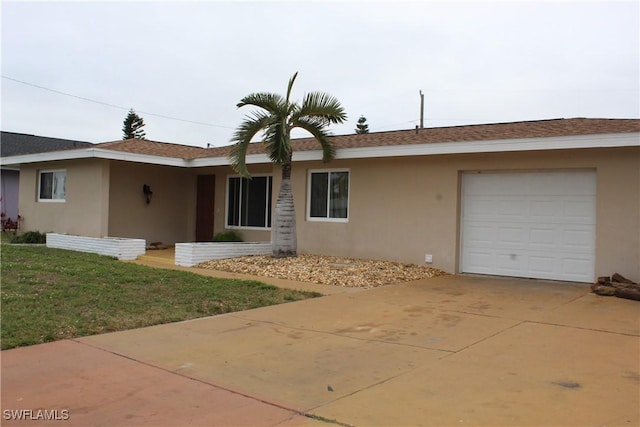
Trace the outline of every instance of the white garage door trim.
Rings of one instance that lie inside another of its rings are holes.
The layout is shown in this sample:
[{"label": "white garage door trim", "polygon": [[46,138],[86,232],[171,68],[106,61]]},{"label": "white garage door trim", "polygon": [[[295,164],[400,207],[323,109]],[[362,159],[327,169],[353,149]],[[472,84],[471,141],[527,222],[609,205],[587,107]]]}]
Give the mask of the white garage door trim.
[{"label": "white garage door trim", "polygon": [[461,250],[460,272],[581,282],[593,282],[595,273],[596,175],[595,171],[548,171],[544,172],[504,173],[462,173]]}]

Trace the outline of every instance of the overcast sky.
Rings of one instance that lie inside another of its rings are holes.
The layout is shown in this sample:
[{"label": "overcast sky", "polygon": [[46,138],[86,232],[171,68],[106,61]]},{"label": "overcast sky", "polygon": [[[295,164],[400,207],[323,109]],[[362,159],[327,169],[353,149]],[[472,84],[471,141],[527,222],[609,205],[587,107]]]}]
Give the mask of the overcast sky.
[{"label": "overcast sky", "polygon": [[341,100],[349,117],[347,124],[332,127],[333,134],[353,134],[358,117],[365,115],[372,131],[408,129],[419,125],[421,89],[425,96],[425,127],[576,117],[640,118],[639,2],[600,2],[430,1],[232,2],[210,1],[186,2],[5,2],[1,3],[2,37],[1,130],[93,142],[115,141],[122,137],[122,123],[130,107],[144,119],[147,139],[200,146],[229,144],[233,131],[250,108],[237,109],[235,105],[246,94],[263,91],[285,93],[289,77],[298,70],[299,74],[292,95],[299,100],[308,91],[326,91]]}]

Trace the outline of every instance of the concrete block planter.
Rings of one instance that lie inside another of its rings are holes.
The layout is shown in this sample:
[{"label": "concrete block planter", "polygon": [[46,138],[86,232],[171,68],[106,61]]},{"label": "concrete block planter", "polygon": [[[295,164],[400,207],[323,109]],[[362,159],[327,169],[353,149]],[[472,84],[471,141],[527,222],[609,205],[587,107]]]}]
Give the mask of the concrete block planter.
[{"label": "concrete block planter", "polygon": [[146,243],[144,239],[136,239],[112,237],[99,238],[55,233],[46,233],[46,246],[48,247],[72,250],[77,251],[94,253],[114,257],[120,260],[134,260],[139,256],[145,254]]},{"label": "concrete block planter", "polygon": [[215,259],[220,259],[231,258],[250,255],[264,255],[271,254],[272,250],[271,242],[201,242],[197,243],[175,243],[175,265],[191,267],[199,263]]}]

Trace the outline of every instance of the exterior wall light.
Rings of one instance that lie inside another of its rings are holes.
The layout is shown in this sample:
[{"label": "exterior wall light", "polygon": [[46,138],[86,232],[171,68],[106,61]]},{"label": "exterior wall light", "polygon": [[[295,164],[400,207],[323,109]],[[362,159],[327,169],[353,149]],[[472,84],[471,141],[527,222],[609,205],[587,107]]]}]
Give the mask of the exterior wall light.
[{"label": "exterior wall light", "polygon": [[145,184],[144,183],[142,191],[145,197],[146,204],[149,205],[152,197],[153,193],[149,185]]}]

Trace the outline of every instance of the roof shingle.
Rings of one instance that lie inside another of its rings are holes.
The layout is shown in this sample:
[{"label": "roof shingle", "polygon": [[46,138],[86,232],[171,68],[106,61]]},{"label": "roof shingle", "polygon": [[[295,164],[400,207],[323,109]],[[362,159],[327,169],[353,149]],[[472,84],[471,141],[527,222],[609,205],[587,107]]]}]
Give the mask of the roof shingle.
[{"label": "roof shingle", "polygon": [[85,148],[93,145],[89,142],[45,137],[27,134],[2,131],[0,141],[0,157],[14,156],[17,155],[38,153],[78,148]]},{"label": "roof shingle", "polygon": [[[605,119],[573,118],[503,123],[442,127],[332,136],[332,140],[336,149],[396,146],[450,142],[466,142],[509,139],[555,137],[577,135],[608,134],[640,132],[640,119]],[[213,158],[226,158],[229,154],[231,146],[209,148],[205,148],[146,140],[134,139],[112,141],[94,145],[86,142],[62,140],[24,135],[26,137],[55,141],[63,141],[68,143],[45,151],[58,150],[68,148],[84,148],[88,146],[96,148],[138,154],[182,159]],[[320,149],[319,143],[313,138],[301,138],[292,141],[294,151],[311,151]],[[246,154],[264,154],[264,145],[259,143],[251,143]],[[5,134],[20,135],[2,132],[2,157],[24,153],[5,154]]]},{"label": "roof shingle", "polygon": [[170,143],[152,141],[144,139],[129,139],[102,143],[95,145],[96,148],[119,151],[139,154],[187,159],[200,157],[207,150],[203,148]]},{"label": "roof shingle", "polygon": [[[573,118],[505,123],[440,127],[335,136],[331,137],[336,149],[408,145],[413,144],[424,144],[448,142],[464,142],[509,139],[555,137],[578,135],[605,134],[640,132],[640,119],[601,119]],[[321,149],[319,143],[313,138],[305,138],[292,140],[293,151],[308,151]],[[230,147],[220,147],[211,149],[205,149],[197,157],[224,157],[228,155]],[[264,152],[264,144],[251,144],[246,154],[259,154]]]}]

